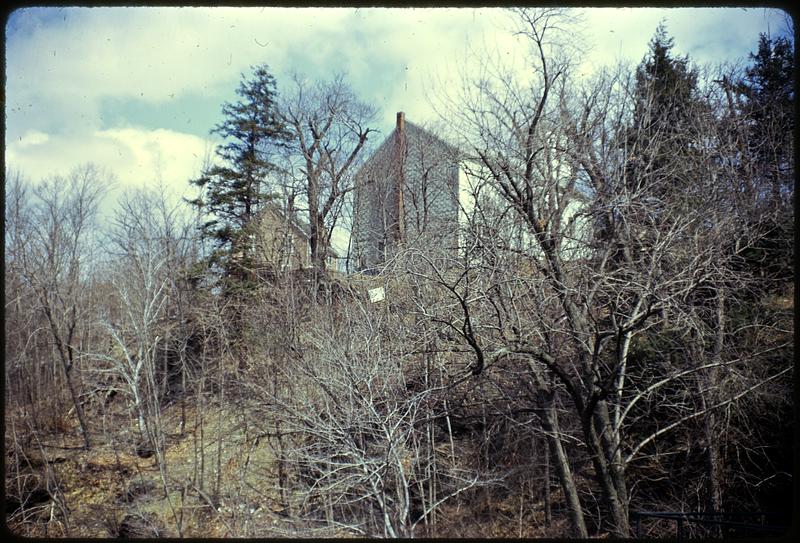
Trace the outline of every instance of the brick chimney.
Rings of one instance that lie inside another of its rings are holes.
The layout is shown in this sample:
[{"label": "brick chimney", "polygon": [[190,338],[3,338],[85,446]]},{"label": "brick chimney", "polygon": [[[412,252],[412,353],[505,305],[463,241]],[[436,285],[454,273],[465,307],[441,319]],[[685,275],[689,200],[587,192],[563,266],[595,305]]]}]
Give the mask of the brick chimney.
[{"label": "brick chimney", "polygon": [[406,150],[405,115],[403,111],[397,112],[396,131],[396,146],[395,151],[396,155],[395,159],[396,163],[395,192],[394,213],[396,222],[394,236],[397,243],[403,241],[405,226],[404,195],[405,178],[404,165]]}]

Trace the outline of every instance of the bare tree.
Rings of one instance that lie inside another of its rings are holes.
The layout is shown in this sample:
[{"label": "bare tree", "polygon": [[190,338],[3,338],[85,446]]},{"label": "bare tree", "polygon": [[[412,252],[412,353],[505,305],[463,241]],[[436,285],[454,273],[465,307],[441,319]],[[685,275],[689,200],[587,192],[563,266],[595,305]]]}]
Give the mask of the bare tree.
[{"label": "bare tree", "polygon": [[115,298],[102,323],[114,347],[109,354],[99,356],[108,363],[108,370],[121,377],[132,400],[142,441],[137,448],[155,454],[161,473],[164,492],[168,496],[165,450],[165,433],[161,420],[161,411],[170,380],[185,369],[184,364],[170,369],[170,358],[183,361],[186,338],[181,326],[185,316],[182,302],[181,274],[186,274],[195,256],[191,222],[180,215],[180,209],[169,205],[163,190],[159,193],[143,191],[124,195],[109,236],[112,261],[109,267]]},{"label": "bare tree", "polygon": [[[412,537],[421,523],[428,523],[442,504],[486,483],[490,479],[463,458],[455,459],[452,449],[442,450],[447,438],[433,428],[435,421],[443,417],[441,403],[444,387],[431,369],[422,370],[420,358],[409,353],[409,344],[417,344],[414,315],[403,311],[389,312],[384,303],[369,304],[365,293],[338,283],[336,301],[318,306],[310,313],[308,293],[292,292],[284,282],[282,295],[270,289],[270,310],[283,306],[291,338],[286,334],[250,345],[255,348],[246,385],[251,398],[258,398],[262,415],[252,418],[258,436],[268,437],[279,457],[278,476],[284,509],[297,534],[345,533],[369,536]],[[398,283],[395,293],[399,305],[410,301],[409,293]]]},{"label": "bare tree", "polygon": [[76,169],[66,177],[55,177],[44,181],[33,189],[34,200],[31,210],[29,242],[20,256],[20,264],[26,281],[36,294],[37,308],[45,317],[81,429],[85,447],[91,447],[89,424],[85,416],[74,371],[79,365],[84,353],[80,343],[81,331],[86,321],[85,292],[83,287],[92,259],[92,241],[98,205],[108,182],[108,175],[90,164]]},{"label": "bare tree", "polygon": [[35,360],[31,359],[32,344],[37,328],[37,312],[31,311],[34,306],[35,294],[31,287],[25,280],[23,267],[30,242],[31,200],[30,187],[19,172],[7,171],[5,187],[5,212],[4,219],[5,231],[5,334],[6,388],[7,410],[13,397],[17,404],[33,403],[38,395],[34,390],[36,381],[45,381]]},{"label": "bare tree", "polygon": [[353,188],[353,177],[370,133],[375,131],[368,126],[375,120],[375,109],[359,100],[341,74],[328,83],[311,83],[299,75],[295,75],[292,89],[282,101],[281,110],[292,136],[294,150],[307,204],[310,233],[309,239],[312,265],[316,270],[325,270],[331,236],[341,212],[345,197]]},{"label": "bare tree", "polygon": [[[518,11],[533,52],[531,81],[520,81],[518,76],[489,63],[480,79],[466,79],[461,96],[447,111],[472,158],[471,174],[477,185],[488,184],[525,228],[517,244],[498,235],[490,222],[482,233],[474,227],[465,255],[448,270],[421,265],[422,274],[450,294],[451,306],[426,311],[430,319],[450,327],[474,353],[473,374],[478,375],[509,355],[529,357],[533,380],[542,394],[559,393],[570,398],[614,534],[630,536],[628,508],[630,496],[626,471],[648,445],[697,418],[713,426],[713,412],[782,376],[788,369],[780,369],[724,399],[713,400],[707,379],[715,380],[713,368],[735,363],[736,357],[723,361],[725,284],[735,280],[736,251],[725,241],[740,234],[734,217],[725,213],[725,185],[716,181],[726,174],[713,128],[717,122],[706,105],[686,106],[681,138],[663,131],[630,136],[631,119],[632,82],[622,74],[607,71],[583,87],[569,80],[568,62],[550,59],[548,41],[561,16],[557,11]],[[706,360],[666,368],[657,385],[629,364],[634,345],[665,327],[687,332],[700,327],[717,326],[717,336]],[[671,398],[670,422],[646,431],[628,418],[634,405],[657,388],[674,386],[688,376],[704,375],[700,406],[692,409],[681,398]],[[717,288],[717,308],[703,321],[692,315],[699,292]],[[655,103],[639,102],[635,114],[655,116]],[[574,531],[581,533],[579,503],[571,501]],[[497,264],[497,255],[520,255],[515,265]],[[477,219],[486,219],[485,201],[478,203]],[[572,484],[560,473],[566,496]],[[663,160],[663,150],[670,148],[675,155]]]}]

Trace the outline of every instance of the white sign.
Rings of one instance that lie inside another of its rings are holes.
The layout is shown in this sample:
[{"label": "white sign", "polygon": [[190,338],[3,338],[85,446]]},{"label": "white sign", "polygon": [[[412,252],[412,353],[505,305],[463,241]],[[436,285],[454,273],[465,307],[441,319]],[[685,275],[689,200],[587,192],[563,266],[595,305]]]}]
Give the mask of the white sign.
[{"label": "white sign", "polygon": [[385,300],[385,294],[384,287],[378,287],[371,289],[368,291],[371,303],[374,303]]}]

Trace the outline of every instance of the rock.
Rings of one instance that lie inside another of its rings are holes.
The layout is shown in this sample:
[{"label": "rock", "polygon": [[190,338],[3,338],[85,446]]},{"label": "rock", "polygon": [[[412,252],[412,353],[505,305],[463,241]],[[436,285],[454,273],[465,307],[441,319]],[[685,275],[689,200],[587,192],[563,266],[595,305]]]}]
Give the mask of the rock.
[{"label": "rock", "polygon": [[26,479],[22,489],[22,496],[18,496],[6,494],[5,502],[7,513],[12,513],[23,508],[28,508],[51,501],[52,496],[37,477],[30,477]]},{"label": "rock", "polygon": [[125,516],[119,524],[117,537],[122,538],[155,538],[161,536],[156,520],[155,515],[151,513],[142,513],[137,515],[129,514]]},{"label": "rock", "polygon": [[143,481],[139,479],[131,482],[128,486],[128,488],[119,494],[119,498],[124,501],[129,503],[138,497],[142,496],[146,496],[152,493],[156,489],[157,485],[153,481],[147,480]]},{"label": "rock", "polygon": [[148,442],[144,441],[140,441],[142,442],[137,443],[135,450],[136,455],[142,458],[149,458],[153,456],[154,452],[152,445]]}]

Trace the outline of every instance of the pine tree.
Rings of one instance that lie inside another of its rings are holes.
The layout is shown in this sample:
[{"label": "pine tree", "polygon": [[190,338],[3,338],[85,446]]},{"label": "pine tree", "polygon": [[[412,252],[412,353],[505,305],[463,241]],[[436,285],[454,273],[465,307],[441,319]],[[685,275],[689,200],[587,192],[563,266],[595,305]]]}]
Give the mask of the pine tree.
[{"label": "pine tree", "polygon": [[668,36],[665,26],[662,21],[650,43],[650,51],[637,68],[636,74],[637,120],[645,124],[670,121],[680,123],[685,116],[686,106],[691,103],[696,88],[697,76],[695,71],[690,69],[688,56],[676,57],[672,55],[674,40]]},{"label": "pine tree", "polygon": [[[635,70],[632,98],[628,105],[631,116],[617,143],[620,152],[622,176],[616,183],[608,186],[602,197],[610,209],[597,223],[599,240],[619,237],[617,230],[630,220],[641,225],[650,224],[650,228],[630,233],[630,237],[610,259],[616,263],[630,265],[655,242],[658,232],[672,216],[679,216],[682,208],[690,208],[703,198],[702,189],[696,181],[704,174],[702,170],[703,158],[699,156],[697,142],[702,140],[702,124],[698,120],[708,113],[708,106],[699,96],[696,71],[691,67],[688,56],[681,57],[673,54],[673,42],[662,21],[649,43],[649,50]],[[614,202],[621,200],[627,202],[624,218]]]},{"label": "pine tree", "polygon": [[697,138],[697,128],[698,109],[704,106],[697,97],[697,73],[690,66],[688,56],[681,57],[672,55],[673,39],[668,36],[665,26],[662,21],[650,43],[650,50],[636,69],[633,118],[626,143],[628,160],[627,176],[629,188],[635,191],[647,187],[655,192],[655,196],[677,189],[682,190],[690,189],[690,177],[684,165],[692,162],[686,160],[687,153],[691,153],[692,144]]},{"label": "pine tree", "polygon": [[783,36],[774,40],[762,33],[759,40],[758,52],[749,54],[753,64],[746,69],[745,76],[737,88],[745,99],[744,114],[749,121],[748,148],[751,160],[755,160],[767,194],[771,197],[773,205],[777,205],[783,196],[793,189],[794,176],[793,155],[794,111],[794,52],[792,44]]},{"label": "pine tree", "polygon": [[204,238],[213,240],[215,247],[210,263],[220,265],[228,277],[243,278],[252,258],[249,240],[249,231],[253,226],[252,220],[271,196],[268,190],[268,178],[277,168],[274,162],[275,153],[286,144],[288,134],[278,111],[276,101],[276,84],[266,65],[253,67],[253,74],[249,79],[244,76],[236,93],[241,99],[234,103],[225,103],[221,109],[225,119],[210,131],[224,138],[224,143],[217,148],[216,153],[221,162],[210,167],[191,183],[203,190],[202,196],[190,202],[206,216],[207,220],[201,227]]},{"label": "pine tree", "polygon": [[752,200],[749,220],[754,237],[744,256],[751,270],[763,278],[762,284],[767,290],[775,286],[767,278],[776,280],[778,285],[794,277],[794,219],[793,206],[795,169],[794,164],[795,95],[794,90],[794,46],[788,39],[781,37],[774,40],[761,33],[757,52],[750,55],[751,64],[737,84],[740,124],[745,127],[743,137],[745,144],[741,153],[742,175],[746,176]]}]

